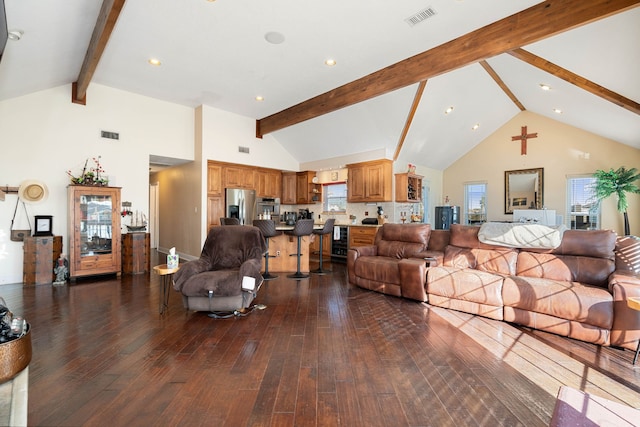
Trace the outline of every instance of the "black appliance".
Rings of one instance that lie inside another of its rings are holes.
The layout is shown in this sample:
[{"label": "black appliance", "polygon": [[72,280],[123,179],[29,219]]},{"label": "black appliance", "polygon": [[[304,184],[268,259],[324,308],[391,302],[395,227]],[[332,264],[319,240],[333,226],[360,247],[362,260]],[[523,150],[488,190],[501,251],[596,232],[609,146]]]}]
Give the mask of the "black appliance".
[{"label": "black appliance", "polygon": [[346,261],[348,247],[349,235],[349,227],[345,226],[335,226],[332,235],[331,258],[345,259]]},{"label": "black appliance", "polygon": [[307,209],[301,209],[299,210],[298,219],[313,219],[313,212],[309,212],[309,210]]},{"label": "black appliance", "polygon": [[295,225],[295,224],[297,220],[297,214],[294,212],[285,212],[284,217],[284,221],[286,224],[287,225]]},{"label": "black appliance", "polygon": [[362,220],[362,224],[365,225],[377,225],[378,223],[378,219],[376,218],[366,218]]},{"label": "black appliance", "polygon": [[460,206],[435,206],[435,229],[446,230],[450,229],[451,224],[459,224],[460,212]]}]

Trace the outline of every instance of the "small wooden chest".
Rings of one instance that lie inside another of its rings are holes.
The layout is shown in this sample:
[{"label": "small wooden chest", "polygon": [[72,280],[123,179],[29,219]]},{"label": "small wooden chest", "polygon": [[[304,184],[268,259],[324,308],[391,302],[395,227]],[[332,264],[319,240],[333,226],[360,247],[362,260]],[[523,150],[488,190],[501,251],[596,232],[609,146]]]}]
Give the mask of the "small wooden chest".
[{"label": "small wooden chest", "polygon": [[33,237],[25,237],[24,242],[23,275],[23,281],[25,285],[32,285],[51,284],[55,277],[53,272],[54,264],[62,251],[62,236],[35,236]]},{"label": "small wooden chest", "polygon": [[127,274],[136,274],[148,272],[150,271],[150,237],[149,233],[139,232],[129,232],[131,233],[122,234],[122,273]]}]

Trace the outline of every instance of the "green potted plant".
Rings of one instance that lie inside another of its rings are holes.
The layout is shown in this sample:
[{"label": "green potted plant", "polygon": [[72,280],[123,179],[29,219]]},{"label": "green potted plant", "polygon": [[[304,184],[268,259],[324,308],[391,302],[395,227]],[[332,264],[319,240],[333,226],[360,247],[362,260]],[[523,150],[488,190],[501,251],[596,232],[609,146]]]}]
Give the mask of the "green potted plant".
[{"label": "green potted plant", "polygon": [[630,229],[627,210],[628,206],[627,193],[640,194],[640,188],[634,182],[640,179],[640,175],[635,167],[628,169],[621,167],[616,170],[610,169],[609,171],[597,170],[594,175],[596,181],[594,189],[596,198],[599,204],[604,199],[614,194],[618,196],[617,210],[623,214],[624,218],[624,229],[625,235],[630,235]]}]

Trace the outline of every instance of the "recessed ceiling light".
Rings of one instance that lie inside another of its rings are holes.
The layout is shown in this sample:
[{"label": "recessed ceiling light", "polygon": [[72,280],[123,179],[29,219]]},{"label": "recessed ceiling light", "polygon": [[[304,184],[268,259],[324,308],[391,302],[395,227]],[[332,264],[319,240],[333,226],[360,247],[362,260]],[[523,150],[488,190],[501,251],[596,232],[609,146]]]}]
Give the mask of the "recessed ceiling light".
[{"label": "recessed ceiling light", "polygon": [[552,88],[549,85],[545,84],[539,84],[540,88],[544,91],[548,91]]},{"label": "recessed ceiling light", "polygon": [[449,107],[445,110],[445,114],[449,114],[455,109],[453,108],[455,107],[451,106]]},{"label": "recessed ceiling light", "polygon": [[264,97],[259,95],[255,97],[255,100],[258,101],[263,101],[264,99]]},{"label": "recessed ceiling light", "polygon": [[8,32],[8,39],[14,41],[19,41],[22,37],[24,33],[23,31],[19,30],[13,30]]},{"label": "recessed ceiling light", "polygon": [[472,126],[472,130],[477,130],[479,128],[480,124],[478,123],[477,123]]},{"label": "recessed ceiling light", "polygon": [[562,110],[558,108],[554,108],[553,111],[558,114],[562,114]]},{"label": "recessed ceiling light", "polygon": [[148,61],[148,63],[154,66],[159,66],[161,65],[161,61],[159,59],[155,58],[150,58]]},{"label": "recessed ceiling light", "polygon": [[284,43],[285,39],[284,35],[278,32],[267,32],[264,37],[266,41],[272,44],[279,44]]},{"label": "recessed ceiling light", "polygon": [[327,66],[332,66],[336,65],[336,61],[333,59],[328,59],[324,61]]}]

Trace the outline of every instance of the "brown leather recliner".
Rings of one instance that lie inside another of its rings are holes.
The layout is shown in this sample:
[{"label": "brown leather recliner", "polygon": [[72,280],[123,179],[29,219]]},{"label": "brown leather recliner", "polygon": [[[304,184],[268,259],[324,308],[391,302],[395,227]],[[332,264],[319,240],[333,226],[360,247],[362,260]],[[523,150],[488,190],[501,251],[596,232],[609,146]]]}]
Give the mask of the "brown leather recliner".
[{"label": "brown leather recliner", "polygon": [[[263,280],[261,272],[261,265],[262,257],[266,250],[266,245],[263,237],[258,227],[237,225],[230,225],[222,227],[213,227],[209,232],[199,259],[187,262],[181,265],[179,271],[175,273],[173,287],[183,295],[183,303],[186,309],[195,311],[230,312],[248,308],[253,300]],[[243,290],[243,279],[246,275],[255,279],[255,290]]]},{"label": "brown leather recliner", "polygon": [[429,251],[428,245],[432,230],[429,224],[412,223],[408,224],[397,224],[387,223],[378,229],[373,246],[350,247],[347,256],[347,265],[349,282],[360,287],[391,295],[423,301],[427,300],[425,288],[427,257],[435,257],[441,259],[441,253]]}]

